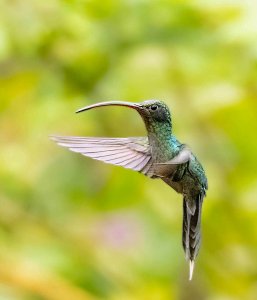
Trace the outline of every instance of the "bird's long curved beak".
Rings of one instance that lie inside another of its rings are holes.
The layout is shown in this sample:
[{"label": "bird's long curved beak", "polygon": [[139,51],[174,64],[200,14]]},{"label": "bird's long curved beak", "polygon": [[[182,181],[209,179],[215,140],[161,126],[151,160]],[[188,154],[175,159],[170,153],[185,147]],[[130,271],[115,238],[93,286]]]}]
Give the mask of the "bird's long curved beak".
[{"label": "bird's long curved beak", "polygon": [[123,106],[138,110],[141,108],[141,105],[136,103],[121,101],[105,101],[107,102],[102,102],[94,104],[87,106],[84,107],[76,111],[76,113],[78,113],[95,108],[105,106]]}]

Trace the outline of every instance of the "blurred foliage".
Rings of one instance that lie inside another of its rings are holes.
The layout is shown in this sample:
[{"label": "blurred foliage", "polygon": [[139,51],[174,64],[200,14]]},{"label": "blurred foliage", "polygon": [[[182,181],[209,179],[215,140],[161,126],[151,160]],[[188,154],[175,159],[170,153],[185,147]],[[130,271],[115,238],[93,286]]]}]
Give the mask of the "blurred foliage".
[{"label": "blurred foliage", "polygon": [[[1,199],[0,228],[0,300],[98,300],[148,300],[193,299],[227,300],[234,299],[257,299],[257,161],[256,157],[257,107],[256,97],[257,89],[257,3],[253,1],[238,1],[107,0],[54,0],[48,1],[26,0],[1,0],[0,5],[0,131],[1,148],[0,163]],[[135,101],[153,98],[166,100],[172,110],[175,133],[180,140],[188,142],[206,168],[210,186],[203,210],[203,241],[193,281],[188,283],[188,269],[181,246],[181,197],[158,180],[152,180],[131,171],[87,159],[58,147],[49,141],[48,136],[54,133],[91,136],[140,136],[146,133],[139,116],[130,110],[119,108],[103,109],[79,115],[74,114],[75,110],[87,104],[99,101],[117,99]]]}]

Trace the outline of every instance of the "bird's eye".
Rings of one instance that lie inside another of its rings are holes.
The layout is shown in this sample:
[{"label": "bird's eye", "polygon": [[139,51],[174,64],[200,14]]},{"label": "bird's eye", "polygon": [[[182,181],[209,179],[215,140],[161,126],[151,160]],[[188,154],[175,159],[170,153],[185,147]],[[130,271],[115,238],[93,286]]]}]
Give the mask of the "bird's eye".
[{"label": "bird's eye", "polygon": [[153,112],[154,111],[158,109],[158,106],[154,104],[150,106],[150,108]]}]

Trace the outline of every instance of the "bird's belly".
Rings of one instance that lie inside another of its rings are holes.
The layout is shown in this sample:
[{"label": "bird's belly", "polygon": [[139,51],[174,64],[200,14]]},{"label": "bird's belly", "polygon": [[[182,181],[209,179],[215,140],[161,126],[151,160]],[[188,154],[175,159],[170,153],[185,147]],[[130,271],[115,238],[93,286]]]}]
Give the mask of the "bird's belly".
[{"label": "bird's belly", "polygon": [[182,194],[183,192],[183,185],[179,182],[175,182],[170,178],[162,178],[162,180],[170,186],[178,193]]},{"label": "bird's belly", "polygon": [[177,192],[183,194],[192,194],[199,193],[200,187],[196,179],[192,177],[190,173],[189,173],[186,168],[184,171],[181,167],[181,169],[178,169],[172,174],[170,176],[164,177],[161,179],[165,182],[170,186]]}]

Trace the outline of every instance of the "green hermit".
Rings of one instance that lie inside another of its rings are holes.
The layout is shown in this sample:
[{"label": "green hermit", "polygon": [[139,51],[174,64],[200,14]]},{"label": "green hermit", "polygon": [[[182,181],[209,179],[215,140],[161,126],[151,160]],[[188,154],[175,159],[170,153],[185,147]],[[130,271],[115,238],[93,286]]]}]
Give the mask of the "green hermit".
[{"label": "green hermit", "polygon": [[142,118],[145,124],[147,131],[147,137],[113,138],[72,137],[60,136],[53,136],[52,139],[62,146],[69,148],[71,151],[78,152],[86,156],[109,163],[125,167],[139,172],[151,178],[162,180],[183,196],[183,211],[182,242],[186,258],[189,262],[190,269],[189,276],[190,281],[193,275],[194,263],[199,251],[201,238],[201,215],[202,205],[208,186],[204,170],[200,163],[187,145],[180,143],[172,133],[172,121],[170,111],[168,107],[164,102],[157,100],[148,100],[141,103],[135,103],[119,101],[102,102],[85,107],[77,111],[77,113],[99,107],[108,106],[124,106],[136,110]]}]

